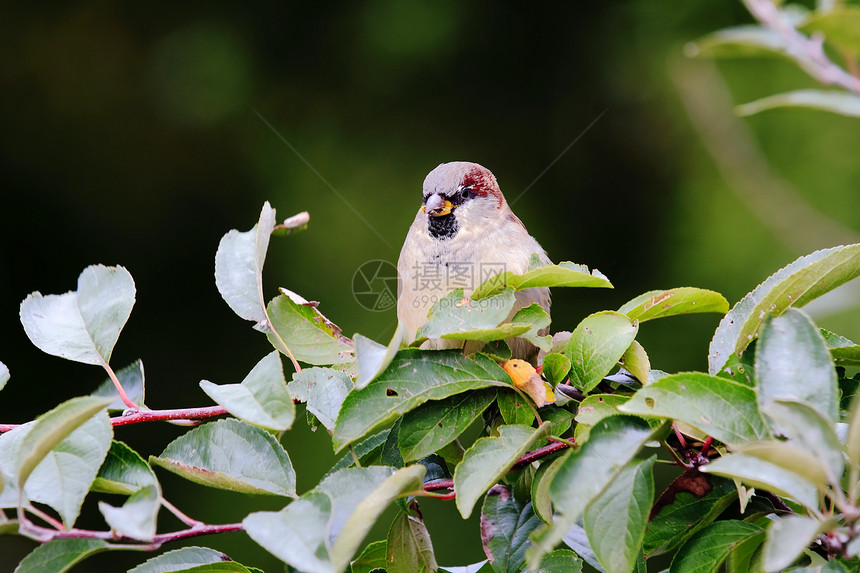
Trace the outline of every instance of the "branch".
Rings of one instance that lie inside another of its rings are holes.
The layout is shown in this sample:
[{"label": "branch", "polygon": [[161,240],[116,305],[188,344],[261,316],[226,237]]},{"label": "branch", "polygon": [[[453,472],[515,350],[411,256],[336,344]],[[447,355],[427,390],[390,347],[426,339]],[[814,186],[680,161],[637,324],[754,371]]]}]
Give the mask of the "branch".
[{"label": "branch", "polygon": [[155,421],[180,420],[198,421],[200,420],[227,414],[226,408],[220,406],[213,406],[209,407],[177,409],[155,410],[143,410],[122,415],[111,418],[111,424],[115,427],[130,424]]},{"label": "branch", "polygon": [[860,94],[860,78],[853,76],[831,61],[823,51],[823,37],[818,34],[808,37],[797,31],[787,19],[772,0],[743,0],[750,12],[761,24],[777,33],[785,44],[785,53],[797,63],[807,73],[821,83],[827,85],[835,85]]},{"label": "branch", "polygon": [[97,539],[114,542],[124,542],[134,549],[147,550],[154,550],[160,548],[165,543],[205,535],[233,532],[243,530],[243,523],[221,524],[212,525],[200,523],[186,529],[173,532],[155,535],[151,542],[142,544],[136,539],[118,536],[113,531],[105,531],[81,529],[57,530],[36,525],[31,522],[27,521],[21,523],[20,528],[21,532],[43,543],[55,539],[83,538],[90,539]]}]

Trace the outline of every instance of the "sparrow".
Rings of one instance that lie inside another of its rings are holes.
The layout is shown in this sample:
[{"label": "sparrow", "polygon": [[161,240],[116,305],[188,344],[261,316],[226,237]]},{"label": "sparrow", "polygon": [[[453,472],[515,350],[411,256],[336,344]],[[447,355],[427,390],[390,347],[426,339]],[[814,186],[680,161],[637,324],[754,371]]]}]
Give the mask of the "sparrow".
[{"label": "sparrow", "polygon": [[[517,274],[527,272],[533,253],[545,264],[550,262],[544,250],[509,207],[493,173],[481,165],[469,162],[442,163],[427,175],[423,184],[422,205],[409,229],[398,260],[398,289],[397,316],[403,327],[407,345],[415,340],[417,331],[427,320],[431,307],[454,288],[463,288],[465,296],[469,296],[477,286],[491,276],[507,271]],[[549,314],[550,296],[548,287],[522,289],[516,293],[516,302],[507,320],[511,319],[520,309],[536,302]],[[507,339],[514,357],[534,362],[539,349],[522,338]],[[463,341],[444,339],[429,339],[420,347],[434,349],[463,347]],[[468,342],[465,349],[467,353],[481,349],[482,343]]]}]

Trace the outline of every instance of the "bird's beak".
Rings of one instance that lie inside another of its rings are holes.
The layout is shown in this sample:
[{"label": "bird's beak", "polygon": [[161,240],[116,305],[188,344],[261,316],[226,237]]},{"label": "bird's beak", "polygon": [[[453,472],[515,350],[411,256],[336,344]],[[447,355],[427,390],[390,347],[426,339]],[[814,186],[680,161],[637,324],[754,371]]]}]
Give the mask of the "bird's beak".
[{"label": "bird's beak", "polygon": [[426,213],[434,217],[438,217],[450,214],[451,212],[456,206],[449,201],[438,194],[434,194],[429,196],[421,210]]}]

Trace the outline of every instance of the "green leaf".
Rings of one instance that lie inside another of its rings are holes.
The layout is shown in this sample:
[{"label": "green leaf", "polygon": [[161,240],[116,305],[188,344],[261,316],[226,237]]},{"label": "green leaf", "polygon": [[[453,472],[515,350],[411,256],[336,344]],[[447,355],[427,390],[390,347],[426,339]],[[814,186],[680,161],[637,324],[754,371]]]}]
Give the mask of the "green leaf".
[{"label": "green leaf", "polygon": [[590,546],[586,533],[584,528],[578,524],[573,524],[563,538],[564,543],[569,547],[589,565],[600,573],[606,573]]},{"label": "green leaf", "polygon": [[[335,571],[341,571],[346,567],[363,540],[377,519],[393,500],[406,494],[413,494],[423,490],[424,466],[416,464],[398,470],[387,478],[369,494],[363,497],[343,524],[342,528],[333,544],[331,552],[332,560]],[[337,524],[340,502],[339,497],[334,497],[334,523]],[[334,479],[330,477],[320,485],[320,489],[326,489],[326,483]],[[344,494],[337,491],[341,496],[347,495],[350,500],[355,499],[353,493]],[[355,487],[353,481],[349,480],[343,486]],[[355,468],[342,472],[356,472]],[[389,551],[394,549],[389,540]],[[334,494],[329,490],[329,496]]]},{"label": "green leaf", "polygon": [[490,560],[494,571],[498,573],[518,573],[525,561],[525,552],[529,544],[529,536],[542,522],[532,509],[531,502],[522,503],[513,497],[509,489],[502,485],[495,485],[487,492],[481,512],[481,536],[484,552]]},{"label": "green leaf", "polygon": [[829,420],[838,420],[838,391],[836,374],[830,355],[823,338],[810,319],[801,311],[789,308],[781,316],[770,318],[764,322],[756,350],[755,368],[758,384],[757,393],[760,409],[766,407],[771,401],[780,399],[800,401],[810,404]]},{"label": "green leaf", "polygon": [[325,493],[312,491],[293,502],[280,512],[258,512],[249,514],[242,522],[248,536],[279,559],[306,573],[330,573],[334,570],[329,553],[329,543],[327,533],[329,520],[332,512],[332,499]]},{"label": "green leaf", "polygon": [[551,322],[549,314],[537,303],[533,303],[517,311],[511,322],[515,326],[527,326],[530,328],[525,332],[517,336],[529,341],[540,349],[548,352],[551,348],[552,344],[552,337],[548,335],[538,335],[538,332],[548,328]]},{"label": "green leaf", "polygon": [[518,424],[531,426],[535,420],[534,413],[529,405],[528,401],[519,393],[512,389],[498,391],[497,402],[500,413],[505,424]]},{"label": "green leaf", "polygon": [[319,365],[326,365],[340,363],[350,360],[353,349],[351,342],[341,336],[339,330],[310,304],[297,303],[287,294],[282,294],[270,301],[267,307],[270,330],[267,337],[274,347],[287,356],[303,362]]},{"label": "green leaf", "polygon": [[97,492],[130,495],[147,486],[158,484],[157,479],[152,469],[142,458],[139,454],[122,442],[113,440],[109,450],[90,489]]},{"label": "green leaf", "polygon": [[634,340],[619,360],[619,363],[633,375],[638,380],[643,383],[647,383],[650,370],[650,360],[645,350],[638,341]]},{"label": "green leaf", "polygon": [[513,467],[517,460],[524,455],[535,442],[549,435],[552,425],[546,422],[536,429],[527,426],[507,425],[498,427],[499,437],[480,437],[465,453],[462,461],[455,469],[453,478],[456,495],[456,505],[464,519],[469,517],[475,504],[482,495]]},{"label": "green leaf", "polygon": [[575,419],[578,423],[575,429],[574,440],[576,443],[581,444],[587,441],[590,430],[594,425],[604,418],[610,416],[619,414],[618,406],[625,403],[629,400],[629,396],[614,394],[593,394],[586,397],[579,405]]},{"label": "green leaf", "polygon": [[[704,472],[723,476],[739,480],[748,485],[791,498],[808,507],[817,507],[818,495],[815,485],[800,475],[783,467],[795,460],[803,459],[801,455],[797,455],[779,465],[773,462],[773,457],[765,458],[768,453],[778,455],[782,452],[773,446],[769,452],[763,452],[759,449],[748,453],[737,453],[724,456],[700,468]],[[789,451],[788,454],[796,454],[796,451]]]},{"label": "green leaf", "polygon": [[477,287],[471,296],[473,300],[486,298],[501,292],[510,286],[516,291],[536,287],[576,287],[613,288],[608,279],[596,269],[590,272],[586,266],[565,261],[555,265],[547,265],[533,269],[521,275],[516,275],[509,271],[493,276]]},{"label": "green leaf", "polygon": [[[71,526],[79,513],[81,504],[109,448],[112,432],[106,413],[94,418],[99,411],[103,410],[111,400],[97,397],[77,397],[64,402],[50,411],[38,417],[22,438],[18,447],[18,454],[16,483],[21,487],[26,487],[27,480],[39,464],[50,454],[64,458],[56,468],[63,479],[59,482],[63,487],[57,487],[57,483],[49,484],[34,482],[26,492],[33,501],[41,501],[50,505],[60,513],[66,526]],[[68,456],[60,444],[76,430],[91,421],[85,430],[72,441],[63,446],[72,446]],[[85,444],[87,449],[79,450],[75,447]],[[71,475],[72,468],[80,473],[76,476]],[[78,493],[82,489],[83,495],[74,495],[73,490]]]},{"label": "green leaf", "polygon": [[386,565],[387,545],[387,541],[377,541],[368,544],[362,552],[350,565],[350,573],[370,573],[374,570],[379,569],[384,569]]},{"label": "green leaf", "polygon": [[735,57],[756,57],[764,55],[785,56],[785,43],[777,32],[763,26],[745,25],[719,30],[709,34],[690,44],[685,47],[685,53],[691,57],[703,56],[716,58]]},{"label": "green leaf", "polygon": [[729,446],[767,437],[768,433],[759,411],[754,389],[725,378],[710,376],[702,373],[690,372],[668,376],[638,390],[627,403],[617,406],[620,411],[632,414],[665,418],[682,421]]},{"label": "green leaf", "polygon": [[440,449],[454,440],[470,426],[496,398],[496,390],[491,388],[462,393],[439,400],[430,401],[407,413],[403,416],[399,431],[399,447],[404,461],[418,460]]},{"label": "green leaf", "polygon": [[357,388],[363,388],[385,370],[393,359],[399,349],[406,329],[399,322],[395,332],[387,347],[381,345],[366,337],[356,333],[353,338],[355,345],[356,361],[358,368],[358,375],[355,383]]},{"label": "green leaf", "polygon": [[824,329],[819,329],[831,354],[837,366],[860,366],[860,345],[855,344],[854,342],[844,337]]},{"label": "green leaf", "polygon": [[183,570],[201,565],[218,563],[230,559],[225,554],[207,547],[185,547],[170,551],[152,558],[132,569],[127,573],[170,573]]},{"label": "green leaf", "polygon": [[851,411],[848,420],[848,431],[844,450],[850,462],[855,465],[860,465],[860,397],[855,397],[851,406]]},{"label": "green leaf", "polygon": [[388,533],[387,542],[387,555],[385,568],[388,573],[428,573],[437,571],[438,567],[433,550],[431,539],[420,513],[413,515],[408,512],[400,511],[394,519]]},{"label": "green leaf", "polygon": [[589,503],[601,494],[642,447],[646,443],[664,431],[662,426],[652,429],[644,420],[635,417],[618,415],[605,418],[592,428],[589,440],[578,449],[564,455],[550,485],[550,492],[557,514],[552,525],[541,530],[532,536],[533,546],[527,551],[527,558],[531,568],[536,568],[544,554],[550,551],[564,536],[585,510]]},{"label": "green leaf", "polygon": [[312,414],[330,431],[334,428],[336,418],[346,397],[354,387],[353,381],[342,371],[329,368],[314,367],[316,368],[307,368],[293,374],[293,379],[288,385],[288,389],[291,395],[301,401],[307,402],[307,409]]},{"label": "green leaf", "polygon": [[262,573],[260,569],[246,567],[243,565],[234,561],[222,562],[202,565],[180,570],[173,570],[173,573]]},{"label": "green leaf", "polygon": [[543,521],[547,523],[552,523],[552,503],[550,493],[550,485],[554,475],[561,462],[561,458],[553,460],[544,459],[541,463],[532,480],[531,492],[531,499],[534,512]]},{"label": "green leaf", "polygon": [[233,415],[251,424],[276,431],[284,431],[290,428],[295,418],[295,406],[287,388],[282,365],[278,352],[274,351],[259,361],[240,384],[217,385],[205,380],[200,382],[200,386],[207,395]]},{"label": "green leaf", "polygon": [[613,368],[633,341],[638,331],[638,326],[633,324],[627,316],[610,311],[604,311],[591,315],[580,322],[570,337],[566,355],[572,362],[571,383],[585,393],[591,391]]},{"label": "green leaf", "polygon": [[580,573],[582,569],[582,561],[574,552],[564,549],[558,549],[546,555],[543,560],[540,567],[535,570],[535,573]]},{"label": "green leaf", "polygon": [[810,13],[798,28],[803,32],[810,35],[816,32],[822,34],[828,43],[847,50],[855,55],[860,51],[860,8],[853,6],[841,6],[828,12],[819,11]]},{"label": "green leaf", "polygon": [[[48,453],[32,472],[24,488],[25,497],[30,500],[45,504],[57,510],[66,525],[71,526],[76,519],[83,501],[110,446],[112,430],[107,414],[100,414],[88,420],[68,435]],[[30,422],[0,436],[0,471],[4,476],[5,487],[0,494],[0,507],[17,507],[19,499],[18,483],[15,472],[17,460],[21,452],[21,443],[37,422]]]},{"label": "green leaf", "polygon": [[703,529],[695,536],[691,538],[683,544],[674,557],[668,573],[707,573],[716,572],[735,547],[742,542],[756,536],[765,536],[765,531],[756,525],[741,521],[727,520],[713,523]]},{"label": "green leaf", "polygon": [[652,456],[645,461],[628,463],[604,491],[588,505],[583,516],[584,526],[592,549],[600,562],[608,573],[628,573],[633,569],[640,552],[650,511],[654,498],[653,466],[657,456]]},{"label": "green leaf", "polygon": [[363,440],[353,445],[350,452],[342,456],[335,465],[330,468],[325,477],[341,469],[355,466],[355,456],[359,459],[358,467],[365,467],[371,465],[377,465],[380,461],[383,448],[388,440],[390,434],[392,430],[386,429]]},{"label": "green leaf", "polygon": [[732,481],[713,475],[704,474],[695,469],[684,473],[671,483],[655,504],[646,531],[643,544],[643,552],[650,557],[671,551],[719,516],[729,505],[737,499],[737,489]]},{"label": "green leaf", "polygon": [[648,320],[684,314],[715,312],[723,314],[729,310],[728,301],[718,292],[692,287],[681,287],[673,289],[649,291],[629,301],[617,311],[626,315],[632,320],[639,320],[640,323]]},{"label": "green leaf", "polygon": [[335,452],[429,400],[437,400],[466,391],[492,386],[510,387],[510,378],[498,365],[489,358],[478,355],[472,361],[457,350],[445,351],[425,351],[409,349],[399,352],[387,369],[366,387],[349,393],[344,401],[334,427],[333,442]]},{"label": "green leaf", "polygon": [[246,493],[295,497],[295,474],[289,456],[274,436],[264,430],[234,419],[224,419],[202,425],[186,433],[169,444],[159,457],[150,456],[150,461],[191,481],[213,487]]},{"label": "green leaf", "polygon": [[829,112],[849,117],[860,117],[860,96],[848,92],[815,90],[810,89],[791,91],[762,98],[736,107],[736,113],[741,116],[749,116],[776,108],[806,108]]},{"label": "green leaf", "polygon": [[161,505],[161,494],[159,486],[155,484],[144,487],[128,498],[124,505],[119,508],[110,505],[100,500],[98,507],[112,531],[121,536],[143,541],[152,542],[156,533],[156,518]]},{"label": "green leaf", "polygon": [[544,359],[542,366],[542,373],[550,383],[554,386],[564,382],[570,371],[571,363],[568,357],[559,353],[549,353]]},{"label": "green leaf", "polygon": [[763,558],[764,568],[768,571],[780,571],[792,564],[814,540],[820,528],[819,522],[815,518],[799,515],[788,515],[775,518],[768,530],[767,538],[763,547]]},{"label": "green leaf", "polygon": [[794,401],[776,400],[767,405],[763,410],[766,415],[776,421],[783,435],[788,438],[790,443],[804,449],[808,453],[817,458],[818,464],[824,469],[828,482],[839,488],[844,469],[842,446],[836,434],[833,423],[826,419],[814,408],[808,404]]},{"label": "green leaf", "polygon": [[267,201],[263,206],[258,222],[252,229],[246,232],[240,232],[234,229],[223,236],[219,244],[215,259],[215,280],[217,289],[230,308],[241,318],[259,323],[265,323],[266,319],[262,280],[262,271],[272,231],[275,226],[275,211]]},{"label": "green leaf", "polygon": [[452,291],[442,298],[430,309],[427,321],[417,332],[416,338],[437,338],[447,334],[446,338],[459,338],[459,333],[470,333],[474,331],[481,331],[494,328],[507,318],[516,301],[513,289],[506,289],[499,294],[477,301],[464,296],[464,290],[460,288]]},{"label": "green leaf", "polygon": [[3,389],[10,378],[10,373],[8,367],[0,361],[0,390]]},{"label": "green leaf", "polygon": [[55,539],[38,546],[20,562],[15,569],[15,573],[64,573],[68,571],[74,566],[90,556],[108,549],[109,545],[106,541],[93,539]]},{"label": "green leaf", "polygon": [[78,290],[59,295],[42,295],[37,292],[31,294],[21,303],[20,318],[30,341],[45,353],[92,365],[103,365],[109,363],[113,348],[135,302],[135,286],[131,276],[125,268],[94,265],[86,268],[78,278]]},{"label": "green leaf", "polygon": [[831,290],[860,275],[860,244],[820,250],[800,258],[775,273],[737,303],[722,320],[715,333],[709,348],[709,372],[714,375],[721,370],[732,354],[740,355],[747,346],[756,336],[767,314],[779,315],[790,306],[799,308]]},{"label": "green leaf", "polygon": [[[124,391],[129,398],[139,406],[143,405],[145,400],[145,379],[143,362],[139,359],[129,365],[115,372],[116,375]],[[90,396],[105,397],[112,398],[113,401],[107,406],[109,411],[125,410],[128,406],[123,402],[118,393],[115,384],[111,378],[107,377]]]}]

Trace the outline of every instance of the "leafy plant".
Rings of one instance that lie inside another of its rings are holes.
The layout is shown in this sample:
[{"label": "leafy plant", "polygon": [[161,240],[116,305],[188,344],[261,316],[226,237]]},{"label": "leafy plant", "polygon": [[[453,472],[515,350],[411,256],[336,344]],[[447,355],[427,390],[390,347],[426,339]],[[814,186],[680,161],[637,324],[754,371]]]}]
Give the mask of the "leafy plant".
[{"label": "leafy plant", "polygon": [[[479,508],[482,524],[473,541],[482,543],[488,561],[468,566],[468,571],[577,571],[584,563],[610,573],[643,570],[653,556],[672,554],[670,572],[714,571],[724,563],[729,571],[853,570],[860,564],[860,408],[851,405],[858,383],[844,369],[860,366],[860,345],[819,328],[798,308],[860,274],[860,245],[837,247],[802,257],[771,276],[729,310],[726,300],[716,292],[688,287],[647,292],[614,310],[591,314],[571,330],[543,340],[536,336],[549,317],[507,318],[515,289],[542,286],[612,287],[604,275],[570,263],[533,268],[526,275],[493,277],[470,300],[457,290],[437,304],[425,329],[428,335],[487,342],[482,353],[401,348],[399,330],[387,346],[357,335],[350,340],[312,304],[286,289],[269,302],[263,295],[262,271],[271,234],[280,231],[268,203],[249,232],[230,231],[222,240],[216,256],[216,285],[230,307],[266,337],[276,350],[260,360],[239,385],[200,384],[218,406],[155,411],[144,406],[144,369],[139,361],[115,372],[110,365],[111,352],[134,304],[135,283],[123,267],[91,266],[82,272],[76,291],[60,295],[31,294],[21,305],[21,321],[32,342],[47,353],[104,368],[110,381],[90,395],[73,398],[25,425],[0,427],[0,530],[42,541],[15,571],[64,571],[96,552],[133,548],[153,552],[166,543],[206,534],[241,530],[292,569],[310,573],[338,571],[466,571],[438,566],[419,506],[422,497],[451,498],[464,518]],[[709,372],[664,373],[654,369],[636,336],[646,321],[697,312],[725,313],[709,347]],[[238,524],[205,524],[185,515],[166,499],[154,467],[206,486],[286,499],[282,511],[251,512]],[[346,454],[314,488],[298,493],[293,465],[279,438],[296,422],[296,403],[305,403],[309,421],[329,429],[334,451]],[[123,425],[168,420],[204,422],[173,441],[159,455],[141,455],[115,437]],[[211,549],[190,547],[162,553],[133,571],[255,571]],[[105,530],[81,530],[74,525],[90,491],[125,495],[122,506],[99,503]],[[542,346],[540,370],[514,364],[503,341],[515,333]],[[371,527],[392,503],[399,508],[386,538],[363,545]],[[654,466],[659,463],[677,468],[667,489],[655,496]],[[187,528],[158,533],[157,515],[162,506],[177,516]],[[463,433],[480,418],[482,434],[469,444]],[[280,355],[294,365],[290,383],[286,381]],[[521,384],[518,366],[538,384]],[[479,312],[492,299],[496,313]]]},{"label": "leafy plant", "polygon": [[[772,95],[738,106],[737,111],[740,115],[750,115],[781,107],[796,107],[817,109],[851,117],[860,117],[860,17],[860,7],[846,4],[843,0],[818,0],[811,11],[799,3],[785,4],[772,0],[742,0],[758,24],[726,28],[707,35],[686,47],[689,55],[721,58],[774,56],[788,59],[821,84],[836,87],[836,90],[802,89]],[[830,53],[835,53],[841,62],[834,62]]]}]

